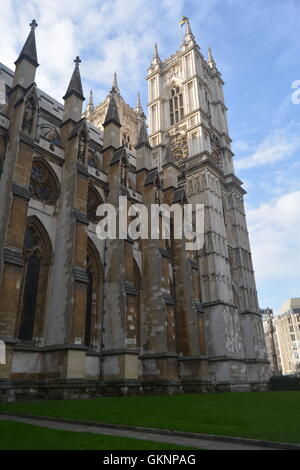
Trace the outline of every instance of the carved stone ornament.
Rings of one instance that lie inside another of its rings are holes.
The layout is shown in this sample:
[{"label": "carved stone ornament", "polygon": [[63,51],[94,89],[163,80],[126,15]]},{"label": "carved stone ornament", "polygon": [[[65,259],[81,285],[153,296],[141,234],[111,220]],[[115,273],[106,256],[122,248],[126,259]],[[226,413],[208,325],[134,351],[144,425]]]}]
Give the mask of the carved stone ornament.
[{"label": "carved stone ornament", "polygon": [[212,134],[211,136],[211,140],[212,156],[220,167],[222,168],[223,164],[222,159],[222,150],[220,149],[220,145],[218,137],[216,135]]},{"label": "carved stone ornament", "polygon": [[84,164],[85,160],[85,156],[86,140],[85,135],[82,133],[81,133],[79,138],[78,147],[78,151],[77,160],[82,164]]},{"label": "carved stone ornament", "polygon": [[25,107],[23,120],[22,127],[23,132],[27,133],[28,134],[32,134],[33,128],[34,118],[35,108],[33,103],[31,99],[29,99],[26,103]]},{"label": "carved stone ornament", "polygon": [[169,145],[171,146],[174,156],[179,163],[183,161],[184,159],[188,157],[187,135],[185,130],[181,128],[175,127],[175,128],[167,133],[166,132],[166,137],[169,141]]}]

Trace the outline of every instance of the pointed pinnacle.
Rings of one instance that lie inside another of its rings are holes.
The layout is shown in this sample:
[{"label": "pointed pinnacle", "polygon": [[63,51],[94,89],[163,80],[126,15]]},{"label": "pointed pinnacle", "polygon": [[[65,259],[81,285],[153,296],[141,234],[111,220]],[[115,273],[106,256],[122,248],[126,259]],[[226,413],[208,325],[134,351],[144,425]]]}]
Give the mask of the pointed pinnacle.
[{"label": "pointed pinnacle", "polygon": [[209,46],[208,51],[208,63],[211,67],[216,66],[216,64],[212,54],[211,48]]},{"label": "pointed pinnacle", "polygon": [[145,116],[143,113],[143,118],[141,123],[140,125],[139,134],[138,132],[137,146],[146,145],[150,146],[146,123]]},{"label": "pointed pinnacle", "polygon": [[86,112],[87,116],[91,116],[89,115],[93,112],[94,108],[93,99],[93,94],[92,89],[90,92],[89,99],[88,103],[86,107]]},{"label": "pointed pinnacle", "polygon": [[121,92],[120,91],[118,85],[117,78],[117,74],[118,73],[114,72],[112,86],[111,91],[113,91],[117,93]]},{"label": "pointed pinnacle", "polygon": [[115,95],[114,86],[109,96],[109,103],[103,126],[105,126],[112,122],[118,126],[121,127],[121,125],[119,117],[117,105],[115,99]]},{"label": "pointed pinnacle", "polygon": [[160,61],[160,57],[159,56],[157,43],[155,43],[154,47],[154,51],[153,58],[154,58]]},{"label": "pointed pinnacle", "polygon": [[153,56],[151,63],[151,67],[152,66],[160,65],[161,64],[161,60],[158,52],[158,48],[156,43],[155,42]]},{"label": "pointed pinnacle", "polygon": [[185,38],[185,42],[187,42],[191,41],[195,42],[195,38],[192,32],[190,24],[189,19],[187,19],[186,26]]},{"label": "pointed pinnacle", "polygon": [[74,61],[75,65],[73,73],[67,90],[66,95],[62,98],[65,100],[74,93],[80,100],[84,101],[84,98],[81,79],[79,65],[81,61],[79,57],[78,55]]},{"label": "pointed pinnacle", "polygon": [[166,165],[170,163],[174,163],[175,161],[173,151],[170,145],[168,144],[165,149],[164,164],[162,165]]},{"label": "pointed pinnacle", "polygon": [[140,93],[138,93],[137,98],[136,112],[140,115],[144,114],[143,113],[143,110],[141,102]]},{"label": "pointed pinnacle", "polygon": [[16,66],[21,60],[26,59],[36,67],[38,67],[39,66],[37,56],[36,46],[35,35],[35,28],[38,26],[35,20],[32,20],[32,22],[30,25],[31,29],[23,47],[18,58],[15,62]]}]

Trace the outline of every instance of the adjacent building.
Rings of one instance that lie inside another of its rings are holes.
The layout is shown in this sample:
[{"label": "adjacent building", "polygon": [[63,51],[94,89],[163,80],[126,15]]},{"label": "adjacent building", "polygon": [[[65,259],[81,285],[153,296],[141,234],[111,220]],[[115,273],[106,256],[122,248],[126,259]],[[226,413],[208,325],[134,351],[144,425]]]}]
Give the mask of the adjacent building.
[{"label": "adjacent building", "polygon": [[278,346],[280,355],[282,371],[283,375],[300,374],[300,298],[292,298],[282,305],[279,315],[275,317],[274,326],[275,327],[278,340]]}]

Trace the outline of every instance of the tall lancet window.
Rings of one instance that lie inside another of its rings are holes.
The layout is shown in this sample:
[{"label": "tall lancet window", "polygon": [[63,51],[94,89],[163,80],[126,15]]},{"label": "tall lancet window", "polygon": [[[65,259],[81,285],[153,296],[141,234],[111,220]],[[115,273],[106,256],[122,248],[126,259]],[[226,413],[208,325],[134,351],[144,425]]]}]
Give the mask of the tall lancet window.
[{"label": "tall lancet window", "polygon": [[99,330],[96,326],[100,321],[100,313],[103,306],[103,269],[98,252],[92,241],[88,238],[87,255],[87,273],[88,279],[86,303],[85,330],[85,345],[89,347],[96,347],[96,344],[99,344]]},{"label": "tall lancet window", "polygon": [[97,223],[99,219],[97,216],[97,209],[99,205],[103,204],[103,202],[98,192],[93,186],[94,185],[89,185],[88,191],[87,204],[87,217],[90,223]]},{"label": "tall lancet window", "polygon": [[174,87],[171,91],[171,95],[169,101],[170,121],[171,125],[173,125],[177,123],[184,118],[184,114],[183,95],[182,90],[178,87]]},{"label": "tall lancet window", "polygon": [[18,336],[19,339],[29,341],[35,338],[42,336],[43,324],[43,319],[45,307],[49,268],[51,260],[51,251],[50,242],[44,229],[38,221],[34,220],[28,226],[25,233],[24,244],[24,254],[25,262],[23,279],[22,284],[22,294],[19,323]]}]

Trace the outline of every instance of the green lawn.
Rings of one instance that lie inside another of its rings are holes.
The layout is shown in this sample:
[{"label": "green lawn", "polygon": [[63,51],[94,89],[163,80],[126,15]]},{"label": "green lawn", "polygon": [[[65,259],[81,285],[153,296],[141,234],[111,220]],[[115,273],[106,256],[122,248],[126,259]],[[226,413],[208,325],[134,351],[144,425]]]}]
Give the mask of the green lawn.
[{"label": "green lawn", "polygon": [[260,393],[240,393],[158,396],[115,398],[104,397],[97,399],[17,403],[13,404],[0,404],[0,412],[15,412],[74,419],[96,421],[110,423],[143,426],[223,435],[227,435],[286,442],[300,443],[300,392],[264,392]]},{"label": "green lawn", "polygon": [[82,433],[51,429],[15,422],[0,420],[0,450],[175,450],[187,450],[188,448],[174,445],[121,437],[104,435],[98,435],[91,433]]}]

